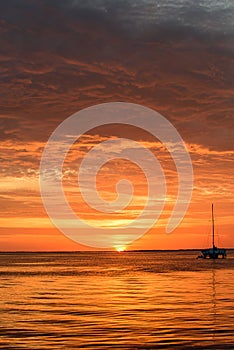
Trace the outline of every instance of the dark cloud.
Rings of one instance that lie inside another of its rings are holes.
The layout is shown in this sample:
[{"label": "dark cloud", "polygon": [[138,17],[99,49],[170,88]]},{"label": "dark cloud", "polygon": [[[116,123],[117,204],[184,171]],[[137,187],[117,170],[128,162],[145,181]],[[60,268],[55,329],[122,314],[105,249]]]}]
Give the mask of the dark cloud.
[{"label": "dark cloud", "polygon": [[2,141],[4,140],[17,138],[17,134],[19,129],[19,121],[17,117],[7,116],[1,116],[0,121],[0,140]]},{"label": "dark cloud", "polygon": [[[195,1],[189,0],[144,1],[140,0],[115,1],[111,0],[79,1],[10,0],[0,3],[1,23],[1,96],[0,105],[4,123],[1,133],[2,138],[17,138],[21,140],[46,140],[57,124],[71,114],[84,107],[98,103],[112,101],[126,101],[144,104],[157,110],[173,121],[186,141],[209,145],[213,147],[229,149],[233,145],[230,136],[233,125],[230,117],[233,112],[232,40],[233,36],[232,16],[233,6],[232,1]],[[222,138],[212,137],[217,132],[217,125],[222,131]]]}]

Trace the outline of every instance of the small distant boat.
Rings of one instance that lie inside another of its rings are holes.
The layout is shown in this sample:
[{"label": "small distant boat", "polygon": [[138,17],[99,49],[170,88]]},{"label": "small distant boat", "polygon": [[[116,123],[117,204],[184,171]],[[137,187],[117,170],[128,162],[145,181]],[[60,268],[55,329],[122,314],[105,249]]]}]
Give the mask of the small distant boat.
[{"label": "small distant boat", "polygon": [[216,247],[215,244],[215,238],[214,219],[214,212],[213,203],[212,205],[212,248],[201,250],[201,255],[200,255],[196,258],[201,258],[206,259],[207,257],[211,259],[218,259],[219,257],[226,258],[227,255],[226,250],[226,249],[221,248],[221,249]]}]

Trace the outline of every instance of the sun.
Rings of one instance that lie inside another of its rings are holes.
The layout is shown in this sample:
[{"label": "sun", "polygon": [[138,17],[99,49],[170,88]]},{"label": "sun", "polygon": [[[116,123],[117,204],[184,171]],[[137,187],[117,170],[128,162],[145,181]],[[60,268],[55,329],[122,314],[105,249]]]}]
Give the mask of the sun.
[{"label": "sun", "polygon": [[119,246],[115,247],[115,248],[117,252],[122,252],[126,250],[126,246]]}]

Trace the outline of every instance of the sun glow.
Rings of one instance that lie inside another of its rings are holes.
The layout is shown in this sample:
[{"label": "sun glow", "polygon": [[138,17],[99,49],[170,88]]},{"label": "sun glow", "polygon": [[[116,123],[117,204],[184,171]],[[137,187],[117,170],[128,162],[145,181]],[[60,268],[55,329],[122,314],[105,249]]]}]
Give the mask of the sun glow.
[{"label": "sun glow", "polygon": [[126,246],[119,246],[115,247],[115,248],[117,252],[122,252],[126,250]]}]

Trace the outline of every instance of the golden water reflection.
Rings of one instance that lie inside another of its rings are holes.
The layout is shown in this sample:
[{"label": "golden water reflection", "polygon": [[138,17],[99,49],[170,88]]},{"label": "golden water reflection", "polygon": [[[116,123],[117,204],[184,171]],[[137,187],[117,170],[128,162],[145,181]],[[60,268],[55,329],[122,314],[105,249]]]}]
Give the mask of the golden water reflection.
[{"label": "golden water reflection", "polygon": [[34,349],[67,349],[94,348],[98,346],[102,348],[175,348],[182,349],[196,346],[200,348],[233,348],[233,284],[232,280],[234,263],[234,257],[220,261],[201,261],[195,259],[196,253],[148,253],[147,252],[104,253],[36,254],[16,255],[0,254],[0,305],[1,311],[0,322],[1,349],[11,348]]}]

